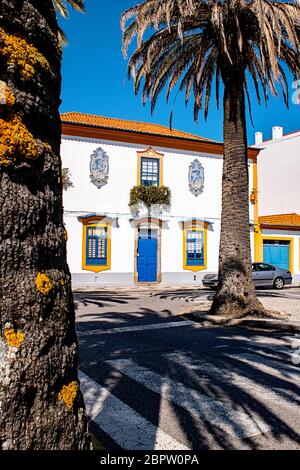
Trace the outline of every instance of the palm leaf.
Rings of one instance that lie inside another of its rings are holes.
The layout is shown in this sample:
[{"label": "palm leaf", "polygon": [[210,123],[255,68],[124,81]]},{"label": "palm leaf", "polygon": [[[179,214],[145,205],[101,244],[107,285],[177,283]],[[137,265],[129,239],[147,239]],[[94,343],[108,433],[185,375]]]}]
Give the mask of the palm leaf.
[{"label": "palm leaf", "polygon": [[142,95],[143,102],[150,101],[152,110],[154,109],[159,95],[166,89],[167,101],[172,91],[178,86],[178,90],[185,91],[185,101],[188,102],[192,91],[194,95],[194,116],[197,120],[199,110],[204,106],[204,116],[207,117],[212,83],[216,79],[216,100],[219,104],[219,81],[241,74],[246,97],[249,101],[249,79],[253,81],[258,101],[260,102],[261,91],[265,101],[268,102],[268,90],[277,97],[277,86],[281,88],[285,103],[288,104],[288,84],[283,62],[293,75],[295,81],[300,77],[300,7],[296,0],[287,2],[267,0],[145,0],[124,12],[121,21],[123,33],[123,51],[125,56],[129,46],[136,37],[137,46],[128,63],[128,74],[133,78],[136,94],[140,89],[143,82]]}]

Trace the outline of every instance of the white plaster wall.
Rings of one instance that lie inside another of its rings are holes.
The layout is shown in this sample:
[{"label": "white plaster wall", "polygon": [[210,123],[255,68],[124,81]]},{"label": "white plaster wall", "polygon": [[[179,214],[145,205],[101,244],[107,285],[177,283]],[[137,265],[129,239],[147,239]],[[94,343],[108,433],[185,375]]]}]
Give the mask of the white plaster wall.
[{"label": "white plaster wall", "polygon": [[[131,217],[128,205],[130,189],[137,184],[137,151],[146,150],[144,146],[70,137],[63,137],[61,150],[63,167],[69,168],[74,187],[64,192],[65,221],[69,236],[68,247],[68,261],[72,273],[87,273],[81,269],[82,261],[82,224],[76,218],[80,215],[95,212],[117,217],[119,227],[112,227],[112,257],[111,272],[118,273],[132,273],[134,269],[134,240],[135,232],[129,221]],[[172,192],[172,203],[170,213],[165,214],[167,222],[162,230],[162,272],[179,273],[186,272],[183,268],[183,237],[179,221],[185,218],[194,217],[208,219],[213,222],[208,231],[208,271],[216,271],[218,266],[218,259],[221,207],[222,158],[218,156],[197,154],[193,152],[173,151],[163,148],[153,148],[164,154],[163,161],[164,185],[169,186]],[[103,148],[109,157],[109,163],[110,167],[108,184],[99,189],[90,182],[90,157],[93,151],[100,146]],[[188,176],[189,166],[195,158],[199,159],[205,170],[205,185],[203,193],[196,198],[189,190],[188,183]],[[249,173],[250,177],[250,192],[252,188],[252,168]],[[250,204],[250,218],[252,219],[253,209]],[[100,275],[105,276],[105,272]]]},{"label": "white plaster wall", "polygon": [[[117,212],[122,213],[129,213],[128,204],[129,192],[132,186],[136,184],[137,161],[136,152],[137,149],[129,146],[123,146],[122,144],[97,141],[84,141],[77,139],[68,139],[64,138],[62,142],[62,146],[61,150],[63,167],[69,168],[71,172],[71,178],[75,186],[64,192],[64,205],[66,210],[93,212],[99,212],[103,211],[109,213]],[[109,163],[110,167],[108,184],[99,189],[90,182],[90,157],[93,151],[100,146],[105,150],[109,157]]]},{"label": "white plaster wall", "polygon": [[182,256],[183,250],[182,246],[183,242],[182,240],[183,238],[182,230],[179,226],[178,220],[170,218],[167,223],[163,224],[165,228],[162,229],[162,241],[161,252],[162,272],[179,272],[183,271],[183,265]]},{"label": "white plaster wall", "polygon": [[67,258],[69,266],[71,273],[77,273],[82,271],[81,267],[82,265],[82,224],[78,221],[76,217],[70,216],[65,215],[64,220],[66,229],[68,233],[67,252]]},{"label": "white plaster wall", "polygon": [[214,222],[214,226],[209,227],[207,234],[207,252],[208,262],[207,271],[217,272],[218,270],[219,247],[220,235],[220,229],[221,227],[220,220]]},{"label": "white plaster wall", "polygon": [[112,228],[111,245],[111,270],[117,272],[121,273],[132,272],[134,271],[134,230],[129,223],[128,218],[122,215],[119,219],[119,228],[114,227]]},{"label": "white plaster wall", "polygon": [[[170,188],[172,192],[172,200],[171,213],[175,215],[187,217],[220,218],[221,212],[221,192],[222,170],[222,158],[217,156],[210,156],[173,152],[165,152],[164,159],[164,184]],[[201,162],[205,171],[205,184],[203,193],[196,198],[189,190],[188,179],[189,166],[196,157]]]},{"label": "white plaster wall", "polygon": [[268,215],[284,213],[291,213],[295,212],[300,214],[300,195],[299,172],[300,146],[300,132],[294,136],[276,140],[263,145],[267,145],[267,147],[261,151],[258,157],[259,198],[259,215]]},{"label": "white plaster wall", "polygon": [[[249,200],[250,202],[250,196],[254,188],[253,181],[254,183],[253,172],[253,164],[251,160],[248,165],[249,183]],[[249,202],[249,216],[251,222],[255,221],[254,220],[254,207],[256,207]]]}]

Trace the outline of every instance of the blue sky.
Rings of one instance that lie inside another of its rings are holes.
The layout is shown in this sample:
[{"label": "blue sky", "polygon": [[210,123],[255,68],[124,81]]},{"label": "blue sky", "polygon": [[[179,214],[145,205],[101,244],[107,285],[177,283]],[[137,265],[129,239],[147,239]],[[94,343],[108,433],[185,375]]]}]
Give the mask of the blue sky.
[{"label": "blue sky", "polygon": [[[61,20],[61,24],[68,37],[69,45],[64,49],[62,75],[63,73],[62,101],[61,112],[76,111],[134,120],[159,123],[165,125],[169,125],[169,117],[171,104],[167,106],[163,97],[159,99],[154,113],[151,117],[149,105],[143,106],[140,97],[134,95],[132,82],[127,81],[126,63],[121,52],[120,16],[122,11],[141,1],[135,0],[114,0],[107,2],[96,0],[86,0],[87,11],[85,15],[72,12],[69,20]],[[262,131],[265,139],[271,138],[271,127],[277,125],[284,127],[285,133],[300,129],[300,106],[293,104],[290,97],[290,107],[287,111],[280,94],[278,99],[270,99],[268,107],[258,105],[252,92],[253,102],[252,109],[254,128],[248,119],[248,132],[249,144],[254,143],[254,131]],[[183,101],[183,96],[179,95],[176,102],[174,114],[173,127],[202,136],[222,141],[222,112],[217,110],[213,99],[211,102],[210,111],[207,121],[200,115],[198,124],[194,124],[192,106],[186,108]],[[293,79],[289,77],[291,95],[293,92],[292,85]]]}]

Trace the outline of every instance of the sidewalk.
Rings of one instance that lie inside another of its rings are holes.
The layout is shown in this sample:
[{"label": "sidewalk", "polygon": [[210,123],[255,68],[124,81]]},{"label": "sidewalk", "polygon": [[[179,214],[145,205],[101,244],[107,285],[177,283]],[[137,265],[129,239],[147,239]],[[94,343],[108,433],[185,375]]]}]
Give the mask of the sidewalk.
[{"label": "sidewalk", "polygon": [[[92,285],[88,286],[84,285],[74,285],[72,290],[75,292],[103,292],[111,291],[139,293],[140,292],[149,292],[153,291],[157,292],[164,291],[181,291],[198,290],[205,291],[209,293],[213,292],[202,286],[202,283],[192,284],[180,284],[176,285],[152,284],[136,285],[124,286],[120,286],[113,284],[109,286],[107,285]],[[300,283],[294,283],[285,287],[284,290],[287,290],[295,288],[300,288]]]},{"label": "sidewalk", "polygon": [[205,326],[243,326],[253,328],[277,330],[291,332],[300,332],[300,299],[287,297],[282,298],[274,297],[258,297],[267,310],[281,313],[283,318],[276,318],[275,314],[273,318],[267,318],[261,319],[254,316],[240,319],[229,319],[226,317],[217,317],[208,314],[211,304],[211,300],[204,300],[196,303],[192,306],[187,307],[182,316],[187,319],[202,323]]},{"label": "sidewalk", "polygon": [[229,319],[226,317],[216,317],[203,312],[193,312],[188,314],[184,314],[183,317],[185,319],[190,320],[201,323],[204,326],[212,327],[213,326],[224,326],[229,327],[236,326],[249,328],[254,329],[272,330],[291,333],[300,333],[300,321],[295,320],[287,318],[278,319],[274,319],[270,318],[262,319],[251,317],[239,319]]},{"label": "sidewalk", "polygon": [[[73,289],[76,301],[81,303],[86,298],[89,303],[89,296],[93,297],[91,303],[98,302],[98,310],[99,314],[106,310],[110,311],[115,315],[122,314],[130,315],[136,312],[151,312],[155,314],[188,317],[196,321],[207,322],[211,325],[218,325],[222,324],[232,326],[236,324],[252,326],[256,325],[260,328],[284,328],[290,331],[300,331],[300,292],[299,285],[291,285],[280,291],[272,290],[263,290],[258,291],[259,298],[267,310],[283,313],[282,319],[262,320],[255,318],[250,318],[239,320],[230,320],[223,318],[212,317],[208,315],[211,305],[214,292],[206,289],[199,285],[178,285],[174,286],[150,285],[144,286],[120,287],[96,287],[83,287]],[[103,309],[99,306],[103,305]]]}]

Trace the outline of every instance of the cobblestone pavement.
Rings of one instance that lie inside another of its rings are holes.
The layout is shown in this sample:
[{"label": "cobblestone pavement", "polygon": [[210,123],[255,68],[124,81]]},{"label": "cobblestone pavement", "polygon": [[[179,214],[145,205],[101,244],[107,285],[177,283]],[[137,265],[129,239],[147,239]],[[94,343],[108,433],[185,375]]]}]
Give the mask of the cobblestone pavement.
[{"label": "cobblestone pavement", "polygon": [[265,297],[261,299],[264,306],[269,310],[275,310],[289,315],[289,318],[300,322],[300,297],[298,300],[293,298],[287,298]]}]

